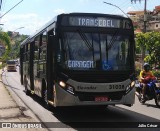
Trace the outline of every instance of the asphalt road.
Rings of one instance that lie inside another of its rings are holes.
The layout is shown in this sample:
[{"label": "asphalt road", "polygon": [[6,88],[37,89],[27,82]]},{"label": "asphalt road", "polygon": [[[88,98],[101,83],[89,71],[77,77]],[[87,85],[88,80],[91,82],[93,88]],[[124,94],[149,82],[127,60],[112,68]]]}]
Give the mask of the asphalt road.
[{"label": "asphalt road", "polygon": [[[146,122],[150,124],[150,123],[155,122],[159,122],[160,124],[160,108],[157,108],[154,102],[154,100],[146,102],[146,104],[145,105],[141,105],[136,98],[135,104],[131,107],[127,107],[122,105],[113,106],[109,106],[104,110],[98,109],[84,108],[80,107],[74,108],[68,108],[64,110],[56,111],[55,112],[54,108],[50,110],[44,108],[44,105],[40,98],[39,98],[35,96],[26,96],[24,91],[24,87],[20,84],[20,81],[19,72],[6,72],[2,74],[2,79],[4,83],[7,87],[12,89],[17,95],[25,104],[29,108],[33,111],[33,112],[50,130],[54,130],[54,126],[60,128],[58,127],[63,127],[64,130],[68,129],[69,130],[78,130],[78,127],[86,124],[82,122],[92,122],[94,123],[90,123],[94,128],[94,124],[98,124],[99,123],[103,128],[103,124],[110,124],[114,127],[116,123],[125,122],[137,123],[142,124]],[[156,130],[158,131],[160,127],[158,128],[136,128],[136,130],[140,129],[145,131],[152,130]],[[128,130],[127,128],[123,128],[123,130]],[[110,128],[113,130],[118,130],[116,129]],[[134,128],[129,130],[135,130]],[[91,128],[86,128],[89,129]]]}]

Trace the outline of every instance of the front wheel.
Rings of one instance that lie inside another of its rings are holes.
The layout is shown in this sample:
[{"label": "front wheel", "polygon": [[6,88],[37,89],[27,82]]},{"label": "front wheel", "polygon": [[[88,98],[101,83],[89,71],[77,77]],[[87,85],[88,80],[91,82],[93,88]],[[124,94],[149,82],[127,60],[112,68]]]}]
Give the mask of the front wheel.
[{"label": "front wheel", "polygon": [[43,92],[43,97],[44,107],[49,110],[53,109],[51,108],[53,107],[49,104],[48,99],[47,93],[47,89],[46,88]]},{"label": "front wheel", "polygon": [[155,100],[156,106],[160,108],[160,94],[157,94]]},{"label": "front wheel", "polygon": [[142,100],[142,94],[140,92],[136,91],[135,94],[137,97],[139,101],[139,102],[143,104],[144,102],[144,100]]}]

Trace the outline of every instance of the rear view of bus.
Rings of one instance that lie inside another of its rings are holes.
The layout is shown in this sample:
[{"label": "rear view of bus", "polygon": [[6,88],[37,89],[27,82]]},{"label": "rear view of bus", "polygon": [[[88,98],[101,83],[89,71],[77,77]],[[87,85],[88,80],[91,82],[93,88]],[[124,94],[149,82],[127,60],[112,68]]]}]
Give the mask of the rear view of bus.
[{"label": "rear view of bus", "polygon": [[7,66],[7,70],[8,72],[11,71],[16,71],[16,61],[14,60],[9,60],[6,62]]},{"label": "rear view of bus", "polygon": [[131,20],[127,18],[121,16],[98,14],[77,14],[62,15],[57,18],[57,32],[59,37],[58,42],[59,47],[58,48],[59,52],[57,55],[57,83],[55,83],[55,96],[56,106],[64,106],[87,105],[107,105],[122,104],[130,106],[134,104],[135,95],[134,82],[134,58],[135,54],[134,49],[135,49],[134,36],[133,26]]}]

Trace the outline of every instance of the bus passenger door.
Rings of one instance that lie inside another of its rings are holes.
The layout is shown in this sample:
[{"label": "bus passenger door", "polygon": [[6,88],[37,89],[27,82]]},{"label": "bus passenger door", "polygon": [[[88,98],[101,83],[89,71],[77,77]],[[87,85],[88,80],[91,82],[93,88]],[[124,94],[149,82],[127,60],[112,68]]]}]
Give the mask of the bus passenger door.
[{"label": "bus passenger door", "polygon": [[46,64],[47,70],[46,69],[47,73],[46,71],[47,75],[47,89],[48,91],[47,90],[48,95],[47,93],[48,100],[53,100],[53,85],[55,80],[54,75],[55,77],[55,73],[54,70],[55,72],[54,65],[54,60],[55,46],[54,47],[55,43],[55,39],[54,30],[53,28],[52,30],[48,32],[47,37],[48,35],[48,39],[47,42],[48,40],[47,51],[47,66]]}]

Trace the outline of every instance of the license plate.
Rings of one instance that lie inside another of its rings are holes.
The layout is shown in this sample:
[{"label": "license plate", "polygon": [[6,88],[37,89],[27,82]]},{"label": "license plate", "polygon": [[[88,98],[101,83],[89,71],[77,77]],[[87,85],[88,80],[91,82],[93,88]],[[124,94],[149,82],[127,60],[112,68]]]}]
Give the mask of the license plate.
[{"label": "license plate", "polygon": [[95,101],[100,102],[109,101],[109,98],[105,96],[104,97],[100,96],[101,97],[95,97]]}]

